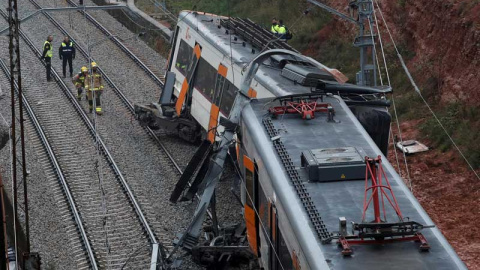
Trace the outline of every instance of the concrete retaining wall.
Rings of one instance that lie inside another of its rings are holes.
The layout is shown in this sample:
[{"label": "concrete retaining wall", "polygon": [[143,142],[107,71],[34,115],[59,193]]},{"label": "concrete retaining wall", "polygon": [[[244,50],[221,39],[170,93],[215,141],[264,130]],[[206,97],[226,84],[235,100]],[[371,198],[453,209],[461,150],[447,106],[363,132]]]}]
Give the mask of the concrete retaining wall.
[{"label": "concrete retaining wall", "polygon": [[[126,28],[135,33],[145,32],[146,34],[140,38],[144,41],[152,48],[166,57],[168,55],[168,51],[167,46],[170,42],[170,37],[171,33],[167,32],[170,31],[165,26],[159,26],[160,23],[156,22],[145,14],[138,13],[134,12],[131,8],[125,8],[122,10],[107,10],[107,12],[115,18],[126,27]],[[94,3],[98,5],[104,5],[108,4],[109,0],[93,0]],[[158,28],[163,27],[163,29]],[[144,17],[140,16],[143,15]]]}]

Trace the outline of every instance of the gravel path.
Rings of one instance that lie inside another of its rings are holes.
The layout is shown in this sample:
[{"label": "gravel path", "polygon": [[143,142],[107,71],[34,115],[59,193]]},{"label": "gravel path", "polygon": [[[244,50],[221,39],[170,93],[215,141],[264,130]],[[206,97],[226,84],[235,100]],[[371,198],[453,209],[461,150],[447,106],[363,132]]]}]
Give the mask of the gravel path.
[{"label": "gravel path", "polygon": [[[178,174],[169,167],[169,163],[153,141],[145,133],[109,87],[107,87],[102,98],[103,106],[106,112],[102,117],[98,118],[99,131],[112,152],[125,176],[140,201],[149,221],[154,224],[154,231],[161,237],[173,238],[176,233],[183,232],[190,220],[196,204],[186,203],[175,205],[168,204],[169,196],[178,178]],[[134,102],[147,103],[158,98],[160,89],[153,82],[142,70],[110,41],[105,41],[94,48],[92,55],[100,66],[104,69],[125,94]],[[85,20],[78,12],[68,13],[54,13],[54,17],[60,22],[69,22],[66,30],[76,39],[80,46],[86,46],[86,32],[91,39],[100,40],[105,38],[102,33],[89,23],[85,24]],[[53,66],[61,73],[61,63],[57,56],[57,47],[60,42],[62,34],[41,15],[37,19],[24,23],[21,28],[41,47],[47,35],[53,33],[55,37]],[[220,220],[230,224],[241,219],[241,210],[236,203],[232,204],[232,196],[229,190],[232,183],[233,176],[232,168],[227,168],[225,180],[220,183],[217,208]],[[196,147],[182,141],[175,137],[159,133],[161,139],[172,153],[181,166],[186,166]],[[133,34],[125,29],[113,17],[102,11],[98,11],[91,14],[102,23],[108,25],[109,30],[123,38],[130,38]],[[163,67],[166,61],[162,58],[141,41],[129,40],[127,45],[136,52],[144,52],[140,57]],[[86,60],[77,51],[77,58],[74,62],[75,70],[86,64]],[[35,9],[26,2],[21,11],[27,13]],[[198,269],[187,260],[182,268],[189,269]],[[52,1],[37,1],[44,6],[52,6]],[[39,70],[39,76],[43,76],[44,70]]]},{"label": "gravel path", "polygon": [[[57,179],[50,165],[43,148],[38,147],[38,137],[33,126],[25,113],[26,145],[27,168],[30,172],[28,179],[29,199],[30,234],[31,238],[31,250],[34,252],[40,252],[44,269],[69,269],[68,265],[75,265],[72,254],[72,247],[71,242],[67,234],[68,227],[74,224],[66,224],[63,217],[55,214],[55,209],[60,208],[59,201],[61,192],[59,188],[51,188],[57,186]],[[0,173],[3,178],[7,195],[12,198],[10,151],[8,143],[4,148],[0,150]],[[0,98],[0,113],[9,124],[11,119],[10,106],[10,96],[8,79],[1,71],[0,78],[0,86],[4,91],[4,96]],[[0,37],[0,46],[3,48],[8,48],[8,37]],[[23,191],[19,195],[19,202],[23,206]],[[18,175],[21,180],[21,171],[19,170]],[[24,216],[20,209],[21,218]],[[5,61],[5,56],[1,58]],[[0,121],[4,121],[0,116]]]}]

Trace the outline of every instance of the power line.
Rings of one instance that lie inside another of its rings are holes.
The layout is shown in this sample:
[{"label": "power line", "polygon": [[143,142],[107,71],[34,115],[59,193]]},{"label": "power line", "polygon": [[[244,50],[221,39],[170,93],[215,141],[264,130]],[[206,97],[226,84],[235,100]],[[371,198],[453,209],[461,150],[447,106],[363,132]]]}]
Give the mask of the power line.
[{"label": "power line", "polygon": [[[388,66],[386,60],[383,44],[381,37],[381,32],[379,27],[377,18],[374,7],[373,0],[371,0],[373,10],[375,11],[373,12],[377,30],[379,37],[380,46],[383,60],[386,72],[387,80],[389,86],[391,86],[391,82],[388,70]],[[403,139],[401,130],[399,122],[399,119],[396,107],[396,105],[393,91],[392,94],[392,103],[394,111],[395,119],[396,124],[401,143],[403,143]],[[411,191],[413,191],[411,178],[407,160],[406,155],[406,153],[402,150],[407,178],[409,187]],[[400,176],[401,174],[401,169],[399,165],[398,154],[397,156],[396,150],[395,139],[394,141],[393,139],[395,156]],[[379,7],[377,3],[378,9]]]},{"label": "power line", "polygon": [[423,96],[419,88],[415,82],[404,61],[403,58],[398,49],[383,14],[382,10],[381,10],[377,0],[375,0],[382,19],[385,25],[385,27],[394,47],[401,64],[410,82],[414,88],[416,93],[418,94],[442,129],[454,146],[468,165],[477,178],[480,180],[480,177],[466,157],[448,132],[428,103]]}]

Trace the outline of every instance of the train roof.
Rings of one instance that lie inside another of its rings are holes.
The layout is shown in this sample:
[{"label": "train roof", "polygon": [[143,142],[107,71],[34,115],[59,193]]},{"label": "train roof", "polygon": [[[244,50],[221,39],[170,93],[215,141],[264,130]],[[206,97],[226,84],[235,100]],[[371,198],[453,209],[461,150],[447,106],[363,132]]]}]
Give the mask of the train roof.
[{"label": "train roof", "polygon": [[[230,57],[231,56],[235,63],[241,65],[249,62],[257,56],[263,50],[277,48],[286,49],[294,51],[296,50],[284,42],[279,40],[265,29],[258,25],[247,19],[231,18],[203,12],[191,11],[181,11],[179,18],[180,18],[179,25],[185,24],[199,34],[215,48],[225,56]],[[261,34],[248,34],[253,32]],[[243,27],[246,30],[239,30]]]},{"label": "train roof", "polygon": [[[326,148],[332,148],[355,147],[362,154],[373,158],[379,155],[383,156],[383,165],[392,186],[400,208],[404,216],[425,225],[434,224],[404,183],[341,98],[337,96],[326,96],[324,102],[330,103],[335,111],[335,122],[328,122],[326,114],[316,113],[316,117],[311,120],[303,120],[299,114],[287,114],[272,119],[273,126],[280,131],[280,138],[285,146],[289,156],[300,173],[303,182],[309,194],[329,232],[339,231],[339,217],[346,217],[348,221],[361,222],[365,185],[365,180],[355,180],[328,182],[310,182],[305,172],[301,167],[301,155],[302,151]],[[412,242],[401,242],[382,245],[381,247],[372,245],[355,245],[353,258],[344,258],[334,240],[331,244],[322,244],[317,241],[325,259],[332,269],[401,269],[455,269],[465,267],[454,251],[437,228],[429,228],[422,231],[431,246],[430,252],[419,252],[418,245]],[[247,124],[250,132],[258,132],[257,136],[263,138],[259,144],[266,144],[274,151],[274,146],[261,121],[268,115],[267,110],[270,106],[277,105],[270,99],[252,101],[243,112],[243,119]],[[387,211],[387,219],[391,222],[398,221],[393,211]],[[276,162],[285,174],[285,169],[280,161],[280,157],[276,153]],[[296,193],[295,189],[291,186],[285,191]],[[301,202],[297,195],[297,203]],[[304,216],[308,216],[304,210]]]},{"label": "train roof", "polygon": [[[335,122],[328,122],[325,114],[317,113],[313,120],[302,120],[299,114],[287,114],[272,120],[273,126],[280,131],[280,139],[286,147],[287,152],[298,171],[306,188],[328,231],[333,232],[339,230],[339,217],[346,217],[348,221],[361,222],[365,185],[365,180],[355,180],[328,182],[309,182],[305,171],[301,168],[301,155],[303,151],[327,148],[353,147],[363,155],[371,157],[382,156],[383,165],[393,189],[403,216],[428,226],[434,223],[424,210],[354,115],[342,97],[330,95],[324,97],[324,102],[331,104],[335,112]],[[410,242],[402,242],[387,244],[381,246],[367,245],[354,245],[354,255],[350,258],[344,258],[334,240],[331,244],[322,244],[319,238],[316,242],[323,255],[317,255],[324,259],[331,268],[338,269],[465,269],[464,264],[437,228],[429,228],[422,231],[431,246],[430,252],[419,253],[417,244]],[[271,57],[260,66],[255,75],[255,81],[271,92],[275,97],[311,93],[315,87],[299,81],[313,75],[322,75],[325,70],[328,74],[322,79],[332,84],[342,84],[330,69],[320,64],[324,68],[310,73],[312,67],[319,66],[319,63],[313,64],[313,59],[306,57],[299,59]],[[237,33],[229,31],[221,23],[226,17],[210,14],[185,11],[180,14],[181,21],[193,29],[225,56],[232,58],[237,66],[243,66],[259,55],[258,42],[254,40],[247,40],[244,45],[241,39],[233,40]],[[268,114],[268,108],[276,104],[272,98],[254,100],[242,111],[242,120],[255,138],[254,142],[257,148],[265,150],[262,154],[276,153],[272,156],[263,156],[262,161],[272,174],[281,173],[284,179],[288,179],[286,171],[262,122]],[[302,205],[291,182],[286,183],[282,182],[275,191],[279,197],[288,193],[288,198],[295,198],[297,204]],[[300,220],[310,220],[302,206],[303,212],[291,213]],[[394,212],[387,207],[388,221],[397,221]],[[293,77],[283,73],[286,68],[290,70]],[[285,44],[276,44],[277,48],[285,49]],[[311,222],[308,226],[313,230]],[[298,234],[304,233],[299,229]]]}]

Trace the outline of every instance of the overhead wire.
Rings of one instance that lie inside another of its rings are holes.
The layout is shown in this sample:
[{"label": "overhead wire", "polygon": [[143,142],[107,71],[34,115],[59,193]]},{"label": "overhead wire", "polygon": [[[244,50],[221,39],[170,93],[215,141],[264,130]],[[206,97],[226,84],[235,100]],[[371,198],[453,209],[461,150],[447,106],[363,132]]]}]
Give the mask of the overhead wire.
[{"label": "overhead wire", "polygon": [[[373,0],[371,0],[374,18],[376,24],[382,56],[386,74],[388,86],[391,86],[391,82],[388,70],[388,66],[386,60],[381,33],[378,23],[378,20],[376,14],[375,6]],[[391,98],[394,112],[395,120],[400,140],[400,143],[403,143],[403,138],[401,129],[399,121],[398,113],[396,107],[394,93],[392,92]],[[408,183],[409,188],[412,192],[413,190],[412,182],[407,160],[406,153],[402,150],[405,168],[406,175]],[[392,128],[390,126],[390,132],[392,135],[393,150],[394,152],[400,176],[402,175],[401,172],[400,164],[397,153],[395,148],[396,146],[395,140],[393,136]],[[377,8],[380,10],[377,2]]]},{"label": "overhead wire", "polygon": [[480,180],[480,176],[475,170],[464,154],[453,139],[436,114],[423,96],[419,88],[415,82],[405,63],[401,53],[400,53],[393,37],[384,16],[379,4],[377,0],[375,0],[377,7],[388,34],[396,52],[400,62],[408,78],[415,91],[420,97],[436,121],[442,129],[461,156],[464,159],[468,166],[477,178]]},{"label": "overhead wire", "polygon": [[[391,86],[387,63],[386,64],[386,59],[384,51],[383,42],[381,36],[381,32],[379,26],[377,17],[375,12],[376,12],[373,2],[372,1],[372,5],[375,25],[377,30],[379,43],[380,47],[380,51],[382,55],[383,62],[385,70],[388,86]],[[389,132],[391,136],[390,136],[392,141],[393,149],[397,166],[397,169],[400,176],[402,175],[400,164],[397,151],[396,150],[396,144],[395,139],[393,135],[392,123],[390,126],[390,128]],[[378,73],[380,73],[380,79],[382,86],[383,84],[383,80],[381,72]],[[394,94],[392,91],[392,100],[394,100]],[[379,71],[380,71],[380,64],[378,64]],[[377,64],[378,62],[378,56],[377,58]],[[396,119],[397,119],[398,122],[398,116]],[[411,186],[410,189],[412,190]]]},{"label": "overhead wire", "polygon": [[[107,195],[104,188],[103,177],[103,169],[100,161],[101,161],[102,156],[99,137],[97,126],[96,107],[96,98],[98,93],[94,92],[99,90],[92,90],[91,93],[92,102],[93,122],[93,129],[95,141],[95,146],[97,154],[94,160],[94,171],[97,176],[99,183],[99,187],[102,198],[102,202],[101,206],[102,210],[102,226],[104,231],[105,239],[105,245],[107,257],[107,263],[109,269],[111,265],[111,250],[109,242],[108,219],[108,214]],[[84,24],[84,28],[87,39],[86,46],[87,44],[87,66],[90,66],[89,74],[90,76],[90,86],[94,87],[93,69],[91,64],[92,62],[90,39],[90,36],[87,28],[88,28],[87,12],[85,6],[83,6]],[[86,88],[86,94],[89,92]]]}]

